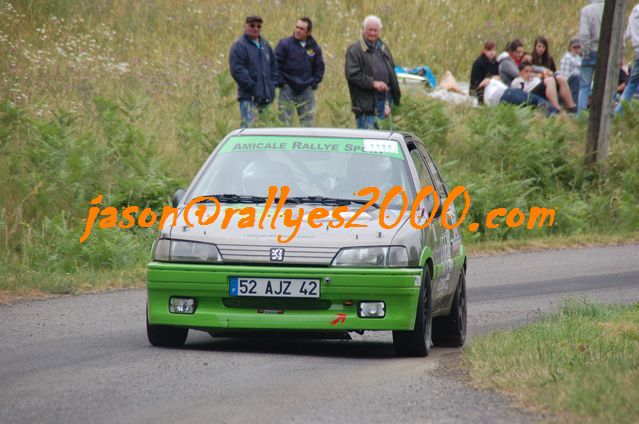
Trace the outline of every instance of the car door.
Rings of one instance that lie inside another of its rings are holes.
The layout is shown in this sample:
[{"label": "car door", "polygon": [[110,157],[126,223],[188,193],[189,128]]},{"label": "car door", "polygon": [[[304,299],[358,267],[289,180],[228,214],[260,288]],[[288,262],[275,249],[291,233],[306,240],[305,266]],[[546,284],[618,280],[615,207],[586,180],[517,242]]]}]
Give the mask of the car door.
[{"label": "car door", "polygon": [[[442,226],[439,218],[435,218],[428,227],[422,230],[422,240],[426,243],[430,244],[432,248],[433,260],[435,271],[432,282],[433,304],[433,309],[439,309],[439,305],[449,292],[450,269],[448,270],[450,262],[448,257],[450,256],[450,244],[448,240],[448,233]],[[416,169],[421,185],[420,189],[429,186],[433,186],[437,191],[438,188],[432,175],[428,169],[426,160],[415,144],[410,143],[408,146],[411,157]],[[432,210],[432,201],[430,203],[428,210]],[[429,233],[431,234],[432,240],[429,239]],[[431,195],[427,199],[432,199]],[[441,199],[442,204],[445,199]]]},{"label": "car door", "polygon": [[[454,204],[452,201],[447,210],[442,212],[446,214],[447,223],[454,229],[448,229],[443,226],[440,220],[440,227],[442,232],[442,236],[446,238],[447,244],[446,251],[444,254],[445,268],[448,280],[447,285],[448,293],[453,294],[461,265],[455,266],[454,259],[462,254],[461,250],[462,246],[459,228],[456,224],[458,219],[457,212]],[[436,188],[442,200],[442,204],[448,196],[448,189],[444,183],[438,168],[434,162],[430,153],[422,143],[416,142],[418,149],[425,159],[428,168],[435,182]]]}]

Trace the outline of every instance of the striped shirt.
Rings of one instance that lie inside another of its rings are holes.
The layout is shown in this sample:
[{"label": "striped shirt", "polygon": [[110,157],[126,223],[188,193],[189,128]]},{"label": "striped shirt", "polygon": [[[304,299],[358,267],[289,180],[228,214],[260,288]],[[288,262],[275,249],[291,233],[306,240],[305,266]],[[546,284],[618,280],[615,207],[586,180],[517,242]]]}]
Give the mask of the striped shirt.
[{"label": "striped shirt", "polygon": [[566,52],[562,58],[560,62],[560,68],[559,72],[566,77],[570,77],[573,73],[575,74],[579,74],[581,63],[581,57],[570,52]]}]

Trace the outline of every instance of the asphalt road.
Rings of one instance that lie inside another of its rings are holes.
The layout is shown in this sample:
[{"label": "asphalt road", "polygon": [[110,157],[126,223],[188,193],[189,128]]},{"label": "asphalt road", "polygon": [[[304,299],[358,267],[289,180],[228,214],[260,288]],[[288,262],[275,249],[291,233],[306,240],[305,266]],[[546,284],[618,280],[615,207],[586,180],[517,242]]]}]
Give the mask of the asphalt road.
[{"label": "asphalt road", "polygon": [[[144,325],[145,291],[129,290],[120,292],[24,302],[0,308],[0,423],[203,422],[340,422],[530,422],[540,418],[510,407],[509,400],[493,393],[473,389],[442,371],[440,365],[459,354],[458,349],[434,349],[432,355],[425,359],[395,358],[390,333],[367,333],[352,340],[296,340],[265,338],[238,339],[212,338],[207,334],[192,331],[184,349],[154,348],[147,344]],[[631,302],[639,300],[639,245],[519,254],[469,259],[468,283],[470,337],[496,329],[518,325],[538,318],[569,296],[586,297],[602,302]]]}]

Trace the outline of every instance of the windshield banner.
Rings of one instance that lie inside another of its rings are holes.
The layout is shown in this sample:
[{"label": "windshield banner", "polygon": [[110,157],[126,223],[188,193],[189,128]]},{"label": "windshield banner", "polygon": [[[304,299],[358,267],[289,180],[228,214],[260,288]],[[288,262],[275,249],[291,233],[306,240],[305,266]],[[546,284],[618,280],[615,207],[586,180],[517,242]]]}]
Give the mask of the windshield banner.
[{"label": "windshield banner", "polygon": [[219,152],[221,154],[240,151],[269,151],[273,150],[292,151],[310,151],[355,153],[381,155],[400,159],[404,159],[403,153],[396,141],[392,140],[366,139],[347,138],[295,137],[271,136],[242,136],[240,137],[232,137],[225,143]]}]

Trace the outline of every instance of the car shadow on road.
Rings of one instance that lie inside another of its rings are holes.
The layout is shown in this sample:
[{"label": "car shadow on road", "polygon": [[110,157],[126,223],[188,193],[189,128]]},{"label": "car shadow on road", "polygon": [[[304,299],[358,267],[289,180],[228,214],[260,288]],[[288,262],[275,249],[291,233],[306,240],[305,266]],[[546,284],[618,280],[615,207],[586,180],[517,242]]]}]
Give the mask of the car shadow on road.
[{"label": "car shadow on road", "polygon": [[284,334],[280,333],[250,332],[235,334],[227,334],[211,337],[205,333],[198,332],[197,336],[190,339],[183,349],[188,350],[242,353],[252,353],[290,355],[301,355],[321,357],[330,357],[372,359],[385,359],[396,358],[392,342],[383,340],[353,340],[349,338],[341,338],[334,336],[328,339],[319,335],[299,333]]}]

